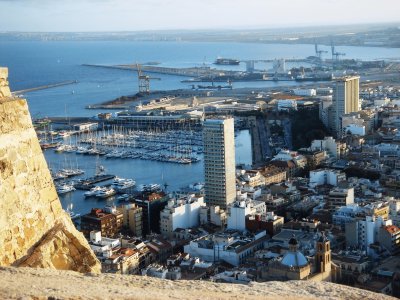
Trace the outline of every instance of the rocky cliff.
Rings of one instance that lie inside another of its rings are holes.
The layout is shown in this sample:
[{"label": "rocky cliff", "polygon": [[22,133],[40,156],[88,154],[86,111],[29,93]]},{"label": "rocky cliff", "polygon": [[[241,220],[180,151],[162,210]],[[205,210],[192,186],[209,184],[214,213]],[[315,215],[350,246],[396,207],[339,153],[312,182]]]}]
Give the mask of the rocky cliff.
[{"label": "rocky cliff", "polygon": [[0,67],[0,242],[0,266],[23,266],[42,267],[77,271],[82,272],[100,272],[100,265],[82,234],[76,230],[69,217],[62,209],[54,185],[32,124],[26,100],[12,97],[7,80],[8,70]]}]

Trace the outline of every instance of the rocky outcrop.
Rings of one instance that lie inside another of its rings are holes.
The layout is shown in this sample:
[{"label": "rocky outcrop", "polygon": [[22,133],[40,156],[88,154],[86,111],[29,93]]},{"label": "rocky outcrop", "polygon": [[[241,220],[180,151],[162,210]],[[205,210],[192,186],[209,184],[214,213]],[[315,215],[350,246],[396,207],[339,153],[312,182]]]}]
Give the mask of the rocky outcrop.
[{"label": "rocky outcrop", "polygon": [[11,97],[11,94],[8,83],[8,69],[6,68],[0,68],[0,99],[4,98]]},{"label": "rocky outcrop", "polygon": [[240,285],[217,283],[202,281],[174,281],[128,275],[118,275],[96,274],[83,275],[75,272],[41,269],[19,268],[0,268],[0,299],[138,299],[244,299],[259,300],[274,299],[355,299],[371,299],[378,300],[395,298],[358,289],[326,282],[298,281],[255,283],[248,285]]},{"label": "rocky outcrop", "polygon": [[7,82],[7,69],[0,67],[0,242],[0,266],[26,266],[43,267],[84,272],[100,272],[100,265],[82,234],[76,230],[69,217],[62,209],[49,171],[32,124],[26,100],[12,97]]}]

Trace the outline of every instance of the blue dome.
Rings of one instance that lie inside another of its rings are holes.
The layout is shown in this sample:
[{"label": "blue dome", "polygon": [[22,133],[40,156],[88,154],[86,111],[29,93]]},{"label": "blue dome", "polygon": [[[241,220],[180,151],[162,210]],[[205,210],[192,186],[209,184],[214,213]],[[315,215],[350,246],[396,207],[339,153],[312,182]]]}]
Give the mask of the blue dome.
[{"label": "blue dome", "polygon": [[299,251],[294,251],[296,252],[290,251],[288,251],[284,256],[282,260],[281,259],[281,264],[286,266],[289,267],[302,267],[307,265],[308,263],[308,261],[304,255]]}]

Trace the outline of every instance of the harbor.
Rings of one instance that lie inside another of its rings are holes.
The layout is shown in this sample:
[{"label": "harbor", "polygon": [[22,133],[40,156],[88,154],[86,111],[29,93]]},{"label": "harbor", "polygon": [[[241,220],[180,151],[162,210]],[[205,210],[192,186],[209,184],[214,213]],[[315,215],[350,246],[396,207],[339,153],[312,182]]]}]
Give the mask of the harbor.
[{"label": "harbor", "polygon": [[72,137],[72,134],[58,144],[54,151],[60,153],[74,153],[80,155],[86,155],[103,156],[107,159],[132,159],[153,160],[163,162],[186,164],[195,163],[201,160],[199,156],[202,152],[202,141],[201,132],[180,130],[181,131],[172,130],[160,132],[150,132],[146,131],[130,130],[123,127],[117,128],[115,127],[110,130],[97,131]]},{"label": "harbor", "polygon": [[[50,49],[43,51],[38,46],[48,47],[48,44],[33,45],[31,50],[43,61],[54,62],[54,68],[42,68],[33,61],[21,56],[17,62],[11,57],[4,57],[10,61],[10,66],[21,80],[11,82],[15,90],[25,90],[33,86],[41,87],[49,85],[49,77],[55,82],[64,82],[70,78],[76,79],[78,83],[59,86],[55,88],[31,90],[23,94],[28,99],[32,118],[49,118],[58,135],[48,135],[42,141],[52,148],[45,148],[44,153],[49,166],[55,170],[66,169],[65,160],[72,162],[72,167],[82,169],[85,173],[64,180],[67,184],[96,176],[96,166],[102,165],[106,173],[123,178],[136,180],[136,189],[143,185],[158,184],[169,193],[196,182],[204,182],[201,146],[180,144],[190,140],[183,136],[178,138],[176,143],[155,136],[129,139],[129,133],[135,131],[148,131],[156,133],[156,129],[179,131],[183,126],[189,131],[196,131],[198,120],[189,118],[180,112],[167,118],[145,112],[117,118],[108,116],[117,114],[106,110],[122,110],[133,108],[141,103],[144,108],[147,102],[170,95],[188,99],[189,106],[194,97],[199,98],[199,110],[202,110],[202,98],[206,98],[213,102],[222,100],[212,98],[217,96],[227,99],[245,98],[254,91],[261,92],[273,93],[274,89],[287,87],[291,88],[306,84],[299,81],[262,80],[256,81],[233,82],[232,89],[219,90],[216,83],[213,88],[201,90],[193,83],[180,82],[206,74],[209,70],[203,67],[204,55],[209,58],[206,66],[213,69],[210,65],[220,53],[227,57],[239,58],[240,64],[236,66],[219,65],[215,69],[227,74],[231,72],[258,72],[269,68],[273,69],[275,58],[286,57],[286,70],[290,69],[300,62],[289,62],[294,55],[299,59],[313,54],[313,45],[281,45],[239,44],[234,47],[230,44],[162,43],[155,45],[146,44],[110,42],[104,45],[111,47],[109,52],[100,53],[96,50],[104,44],[100,43],[82,48],[80,44],[68,51],[52,53]],[[107,198],[85,197],[84,193],[89,190],[81,190],[74,187],[75,190],[61,194],[60,198],[64,208],[73,207],[74,212],[84,214],[94,207],[102,207],[106,204],[113,204],[121,194],[116,194]],[[128,69],[108,67],[122,65],[130,61],[150,61],[155,59],[161,62],[157,65],[141,66],[143,74],[154,74],[162,79],[151,81],[150,91],[134,99],[129,95],[136,95],[139,91],[139,83],[135,68]],[[247,129],[237,132],[236,141],[236,163],[252,164],[252,146],[251,137]],[[347,58],[355,57],[365,60],[371,60],[381,57],[398,57],[398,52],[382,49],[375,54],[368,48],[358,48],[340,47],[340,52],[347,52]],[[67,127],[86,122],[98,122],[100,130],[90,135]],[[182,157],[196,156],[200,162],[182,163],[162,161],[160,154]],[[34,70],[39,69],[46,76],[25,76],[27,68]],[[117,128],[126,137],[112,140],[113,128]],[[92,184],[92,185],[110,187],[113,179]],[[219,108],[228,107],[237,109],[234,104],[221,102],[216,104]],[[149,148],[159,145],[164,148],[151,152]],[[93,116],[104,114],[104,119],[93,120]],[[67,151],[53,151],[63,144]],[[87,67],[82,64],[101,65],[107,67]],[[259,58],[265,62],[254,62],[254,71],[252,61]],[[282,64],[275,63],[275,69],[278,70]],[[104,134],[108,135],[110,129],[110,138],[101,138]],[[79,147],[83,147],[83,153],[77,153]],[[202,84],[207,87],[214,84]],[[54,127],[65,128],[59,130]]]},{"label": "harbor", "polygon": [[[178,157],[187,157],[192,149],[191,155],[197,156],[200,162],[190,163],[167,162],[157,159],[152,159],[120,157],[108,158],[104,155],[88,155],[65,151],[61,152],[55,151],[55,148],[44,150],[44,154],[51,170],[72,169],[83,169],[83,174],[54,181],[61,186],[65,184],[74,187],[68,192],[60,194],[60,199],[64,207],[69,207],[72,203],[74,214],[84,214],[93,207],[116,204],[124,201],[124,194],[133,194],[144,188],[158,187],[168,192],[176,191],[191,184],[204,181],[204,167],[202,161],[203,157],[198,134],[184,132],[179,135],[171,134],[177,141],[177,145],[168,138],[162,138],[162,133],[144,134],[140,137],[143,141],[136,143],[145,143],[149,146],[162,141],[167,141],[164,146],[171,149],[152,152],[142,148],[138,149],[147,155],[152,156],[161,152],[172,153]],[[136,183],[134,187],[124,192],[120,192],[105,198],[93,197],[85,197],[85,193],[95,187],[110,188],[114,179],[114,176],[134,180]],[[251,164],[252,160],[251,153],[251,138],[248,130],[241,130],[235,135],[236,153],[236,160],[238,164]],[[100,138],[104,135],[108,136],[108,131],[100,131],[90,134],[71,136],[62,140],[62,144],[88,147],[93,145],[76,142],[76,138],[91,140],[104,140],[108,142],[113,141],[111,128],[110,137],[105,139]],[[110,149],[119,149],[116,151],[128,151],[129,139],[114,139],[115,144],[106,146]],[[101,170],[106,175],[110,178],[103,177],[104,181],[94,182]],[[134,132],[125,129],[125,134]],[[120,133],[124,130],[115,130]],[[191,140],[186,136],[192,136]],[[83,186],[82,181],[87,184]]]}]

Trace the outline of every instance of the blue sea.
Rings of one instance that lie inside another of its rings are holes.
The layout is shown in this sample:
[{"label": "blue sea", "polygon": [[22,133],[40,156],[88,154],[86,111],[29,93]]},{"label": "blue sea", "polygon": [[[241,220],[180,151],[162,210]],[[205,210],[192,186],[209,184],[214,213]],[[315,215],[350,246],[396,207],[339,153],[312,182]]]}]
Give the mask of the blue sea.
[{"label": "blue sea", "polygon": [[[314,54],[314,45],[290,45],[268,44],[172,42],[80,42],[0,42],[0,66],[9,67],[9,80],[12,90],[19,90],[71,80],[78,80],[76,84],[32,92],[23,95],[27,99],[32,117],[59,116],[93,116],[97,111],[83,109],[87,105],[113,99],[119,96],[135,94],[138,90],[136,73],[131,71],[86,67],[81,64],[124,64],[131,63],[160,62],[161,66],[182,67],[200,66],[204,64],[211,66],[213,62],[218,56],[246,60],[285,58],[303,58]],[[103,158],[99,158],[101,164],[105,165],[109,172],[122,177],[134,178],[139,184],[167,182],[169,191],[195,182],[204,181],[203,162],[190,165],[177,165],[165,163],[136,160],[107,161]],[[346,58],[354,58],[367,60],[399,58],[400,49],[364,47],[336,47],[337,51],[346,53]],[[96,158],[77,158],[77,154],[57,154],[47,149],[45,156],[49,165],[54,168],[61,167],[62,162],[72,162],[86,169],[88,175],[93,175]],[[92,207],[105,205],[104,201],[84,199],[82,192],[77,191],[61,198],[64,207],[72,203],[76,212],[85,213]],[[251,163],[251,146],[249,133],[245,130],[237,136],[236,161],[247,164]],[[151,82],[152,90],[164,90],[182,88],[188,88],[189,84],[181,83],[184,77],[164,75],[156,75],[162,80]],[[247,87],[257,89],[298,83],[278,82],[246,82],[244,83],[234,83],[234,88]],[[256,69],[271,69],[269,65],[257,64]],[[229,69],[244,70],[244,65],[225,67]],[[329,47],[320,46],[321,49],[330,50]]]}]

